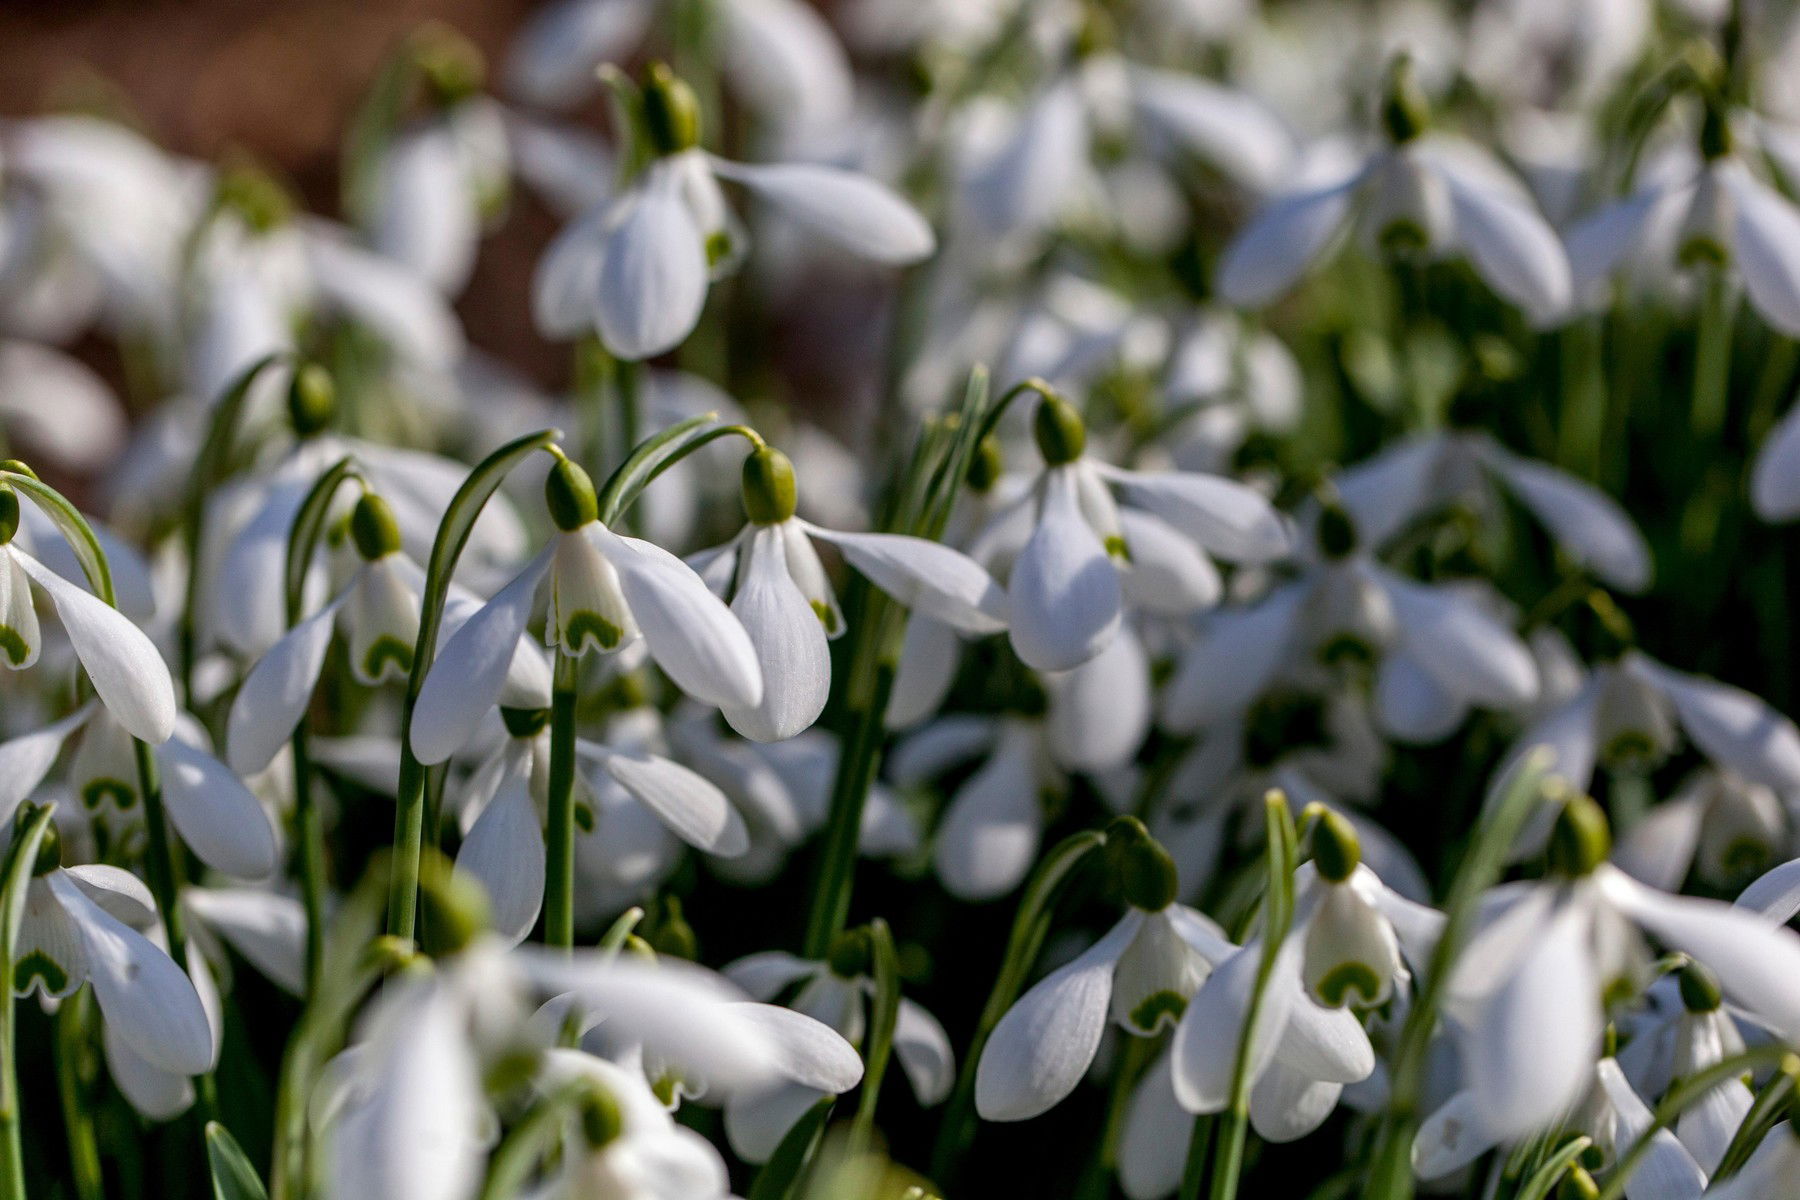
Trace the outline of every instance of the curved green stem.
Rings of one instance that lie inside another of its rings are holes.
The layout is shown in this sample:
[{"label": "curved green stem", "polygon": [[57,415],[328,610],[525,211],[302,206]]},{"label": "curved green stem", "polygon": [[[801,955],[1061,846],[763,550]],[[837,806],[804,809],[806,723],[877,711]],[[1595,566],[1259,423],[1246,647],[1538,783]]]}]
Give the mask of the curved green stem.
[{"label": "curved green stem", "polygon": [[1025,885],[996,980],[981,1014],[967,1053],[962,1058],[956,1083],[945,1112],[934,1151],[932,1173],[939,1186],[947,1185],[967,1147],[972,1133],[974,1083],[979,1060],[992,1031],[1019,996],[1050,931],[1056,905],[1077,870],[1092,853],[1105,847],[1108,835],[1097,829],[1071,835],[1042,858]]},{"label": "curved green stem", "polygon": [[24,1200],[26,1195],[21,1134],[21,1107],[16,1064],[17,1010],[12,985],[17,957],[18,935],[40,845],[55,813],[53,804],[20,811],[14,816],[12,836],[0,869],[0,959],[0,967],[4,967],[6,992],[0,1007],[0,1194],[10,1200]]},{"label": "curved green stem", "polygon": [[[309,734],[304,714],[291,736],[295,815],[301,890],[306,922],[306,993],[309,997],[317,988],[322,967],[326,859],[321,815],[313,797]],[[285,625],[290,630],[303,619],[305,584],[337,490],[346,480],[360,480],[354,461],[347,455],[322,474],[302,503],[290,531],[285,564]]]},{"label": "curved green stem", "polygon": [[425,806],[425,770],[414,754],[411,742],[411,717],[425,678],[433,661],[447,595],[457,562],[485,504],[510,471],[531,454],[549,447],[561,438],[560,430],[548,429],[513,440],[492,453],[474,468],[453,498],[438,529],[427,568],[418,635],[402,709],[401,761],[396,806],[388,916],[388,933],[411,942],[416,932],[420,860]]},{"label": "curved green stem", "polygon": [[851,1154],[857,1154],[867,1148],[871,1141],[881,1085],[890,1059],[901,997],[898,957],[890,929],[884,920],[876,917],[868,926],[875,993],[863,1053],[865,1067],[857,1110],[851,1123],[850,1136]]},{"label": "curved green stem", "polygon": [[566,950],[573,947],[575,720],[579,660],[557,650],[556,655],[551,710],[548,785],[544,915],[546,944]]},{"label": "curved green stem", "polygon": [[104,1177],[92,1115],[93,1106],[89,1084],[92,1077],[91,1048],[93,1003],[90,989],[84,987],[64,1001],[55,1018],[56,1075],[76,1194],[82,1200],[105,1200]]}]

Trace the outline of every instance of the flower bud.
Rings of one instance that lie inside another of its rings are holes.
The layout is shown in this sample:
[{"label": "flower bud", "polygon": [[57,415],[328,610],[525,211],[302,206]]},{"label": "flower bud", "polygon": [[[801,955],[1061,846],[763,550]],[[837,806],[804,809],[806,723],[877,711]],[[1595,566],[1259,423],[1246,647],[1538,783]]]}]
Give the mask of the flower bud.
[{"label": "flower bud", "polygon": [[1327,558],[1335,561],[1349,557],[1357,549],[1358,535],[1354,521],[1350,515],[1339,503],[1328,503],[1321,508],[1317,522],[1315,534],[1320,551]]},{"label": "flower bud", "polygon": [[486,68],[481,51],[466,37],[446,27],[432,26],[424,34],[415,55],[421,78],[433,97],[440,105],[449,106],[478,92],[484,83]]},{"label": "flower bud", "polygon": [[659,956],[693,961],[698,958],[697,936],[685,917],[679,897],[670,896],[664,899],[660,918],[648,937],[651,945]]},{"label": "flower bud", "polygon": [[365,491],[353,509],[350,520],[350,531],[359,555],[366,561],[376,561],[398,551],[401,546],[401,540],[393,510],[380,495],[371,491]]},{"label": "flower bud", "polygon": [[1690,959],[1682,965],[1677,974],[1680,993],[1684,1007],[1689,1013],[1700,1014],[1713,1012],[1719,1009],[1722,1003],[1722,994],[1718,980],[1709,969]]},{"label": "flower bud", "polygon": [[869,974],[871,967],[872,953],[867,932],[862,929],[854,929],[839,935],[831,945],[827,955],[827,963],[831,971],[841,978],[850,979]]},{"label": "flower bud", "polygon": [[622,948],[622,952],[642,962],[653,965],[657,960],[657,953],[653,946],[641,936],[635,933],[631,933],[627,936]]},{"label": "flower bud", "polygon": [[1550,841],[1549,855],[1552,871],[1572,877],[1587,876],[1607,860],[1611,848],[1610,830],[1604,811],[1592,798],[1585,795],[1575,795],[1570,797],[1557,817]]},{"label": "flower bud", "polygon": [[764,446],[752,452],[744,461],[741,477],[742,503],[751,522],[758,525],[772,525],[788,520],[795,512],[797,501],[797,487],[792,463],[784,453],[772,447]]},{"label": "flower bud", "polygon": [[427,856],[421,864],[419,897],[421,909],[421,927],[430,933],[433,950],[440,956],[459,952],[491,927],[491,911],[486,890],[468,874],[454,871],[446,860],[436,854]]},{"label": "flower bud", "polygon": [[501,706],[500,711],[503,724],[509,735],[514,738],[524,738],[533,737],[547,727],[551,719],[551,711],[546,708],[524,708]]},{"label": "flower bud", "polygon": [[1342,814],[1322,806],[1316,806],[1312,823],[1312,849],[1315,866],[1321,878],[1333,883],[1342,883],[1350,877],[1360,863],[1360,841],[1351,823]]},{"label": "flower bud", "polygon": [[583,468],[568,458],[559,456],[553,464],[545,482],[546,506],[553,521],[561,531],[570,532],[598,520],[597,498],[591,478]]},{"label": "flower bud", "polygon": [[0,545],[10,544],[16,534],[21,516],[20,506],[16,491],[8,484],[0,483]]},{"label": "flower bud", "polygon": [[617,1139],[623,1131],[623,1116],[616,1100],[608,1089],[596,1082],[583,1096],[581,1102],[581,1125],[584,1137],[591,1149],[600,1149]]},{"label": "flower bud", "polygon": [[331,374],[320,364],[309,362],[301,365],[295,370],[288,392],[288,406],[290,421],[296,435],[304,439],[318,434],[330,425],[335,415],[335,386]]},{"label": "flower bud", "polygon": [[975,448],[965,476],[968,486],[975,492],[985,494],[993,488],[1001,476],[1004,468],[1003,456],[998,439],[991,434],[982,439]]},{"label": "flower bud", "polygon": [[1430,124],[1430,104],[1417,80],[1410,56],[1402,52],[1393,59],[1388,69],[1380,113],[1383,129],[1394,144],[1403,145],[1417,138]]},{"label": "flower bud", "polygon": [[690,149],[699,143],[700,115],[697,98],[689,85],[671,72],[665,64],[657,63],[649,67],[648,80],[642,90],[642,111],[653,149],[661,157]]},{"label": "flower bud", "polygon": [[1060,396],[1052,394],[1043,397],[1038,404],[1034,418],[1034,434],[1039,449],[1047,464],[1052,467],[1064,465],[1081,457],[1086,445],[1085,423],[1075,408]]},{"label": "flower bud", "polygon": [[286,226],[292,219],[294,208],[293,198],[268,172],[248,162],[241,162],[228,168],[222,173],[217,186],[215,199],[219,209],[233,213],[251,230],[260,234],[266,234]]}]

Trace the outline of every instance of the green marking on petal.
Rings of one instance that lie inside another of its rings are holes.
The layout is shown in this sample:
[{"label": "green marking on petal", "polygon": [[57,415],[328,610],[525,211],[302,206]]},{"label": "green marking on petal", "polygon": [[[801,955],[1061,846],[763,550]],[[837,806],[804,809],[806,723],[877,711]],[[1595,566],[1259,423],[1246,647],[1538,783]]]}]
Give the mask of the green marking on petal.
[{"label": "green marking on petal", "polygon": [[1601,751],[1601,759],[1608,767],[1627,769],[1653,764],[1658,758],[1658,745],[1652,737],[1642,731],[1626,729],[1619,732],[1608,741]]},{"label": "green marking on petal", "polygon": [[1764,841],[1753,836],[1742,836],[1732,840],[1722,851],[1722,866],[1735,877],[1759,873],[1768,866],[1772,858],[1771,847]]},{"label": "green marking on petal", "polygon": [[1327,665],[1369,664],[1374,662],[1376,656],[1374,648],[1366,639],[1354,634],[1340,633],[1326,640],[1319,648],[1319,658]]},{"label": "green marking on petal", "polygon": [[381,678],[386,664],[392,663],[400,674],[409,674],[413,661],[414,647],[389,634],[378,638],[370,645],[363,659],[363,670],[366,678],[377,679]]},{"label": "green marking on petal", "polygon": [[1104,541],[1105,550],[1109,557],[1121,563],[1130,563],[1132,559],[1129,547],[1122,535],[1113,534],[1107,536]]},{"label": "green marking on petal", "polygon": [[828,635],[836,635],[839,631],[839,625],[837,613],[830,605],[820,600],[811,600],[810,605]]},{"label": "green marking on petal", "polygon": [[1334,967],[1319,980],[1315,992],[1323,1003],[1332,1007],[1340,1007],[1349,1002],[1351,992],[1359,993],[1362,1004],[1372,1003],[1381,990],[1380,979],[1374,969],[1360,962],[1344,962]]},{"label": "green marking on petal", "polygon": [[623,641],[623,631],[620,627],[590,611],[582,610],[570,615],[564,626],[564,636],[562,640],[564,651],[572,656],[579,656],[585,649],[587,641],[592,640],[604,650],[613,650]]},{"label": "green marking on petal", "polygon": [[137,799],[135,787],[121,780],[102,777],[90,781],[81,790],[82,803],[90,810],[98,810],[109,802],[119,810],[129,810],[135,806]]},{"label": "green marking on petal", "polygon": [[22,995],[29,991],[34,978],[40,979],[47,994],[59,994],[68,987],[69,975],[65,969],[41,950],[34,949],[17,960],[14,969],[13,982],[15,994]]},{"label": "green marking on petal", "polygon": [[15,667],[22,666],[30,656],[30,648],[22,635],[17,631],[6,625],[0,625],[0,651],[3,651],[10,664]]},{"label": "green marking on petal", "polygon": [[1147,996],[1131,1009],[1128,1015],[1130,1022],[1138,1031],[1148,1034],[1156,1032],[1165,1018],[1170,1027],[1179,1022],[1187,1006],[1187,1000],[1178,993],[1168,989],[1163,989]]},{"label": "green marking on petal", "polygon": [[1393,255],[1401,255],[1418,253],[1428,248],[1429,238],[1427,231],[1418,223],[1408,220],[1397,220],[1386,226],[1380,233],[1378,241],[1384,251]]},{"label": "green marking on petal", "polygon": [[672,1106],[676,1100],[676,1096],[680,1081],[678,1076],[671,1073],[664,1073],[652,1085],[653,1092],[665,1106]]},{"label": "green marking on petal", "polygon": [[722,230],[717,230],[707,236],[705,245],[708,267],[715,267],[732,253],[733,245],[730,235]]}]

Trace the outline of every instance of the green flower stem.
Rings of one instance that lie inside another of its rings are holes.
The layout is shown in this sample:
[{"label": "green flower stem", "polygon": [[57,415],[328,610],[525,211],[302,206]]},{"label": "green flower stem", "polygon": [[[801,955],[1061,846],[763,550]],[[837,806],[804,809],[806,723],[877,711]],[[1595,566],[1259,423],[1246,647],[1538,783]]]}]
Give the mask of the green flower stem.
[{"label": "green flower stem", "polygon": [[1698,321],[1690,419],[1691,433],[1701,442],[1710,442],[1722,432],[1728,411],[1730,363],[1736,304],[1730,281],[1721,269],[1706,272]]},{"label": "green flower stem", "polygon": [[40,846],[53,817],[54,806],[48,805],[15,815],[12,836],[0,873],[0,961],[5,970],[6,992],[0,1007],[0,1196],[8,1200],[24,1200],[26,1195],[21,1134],[21,1109],[16,1060],[17,1010],[12,985],[17,957],[18,937],[29,886]]},{"label": "green flower stem", "polygon": [[1596,317],[1577,321],[1558,336],[1561,352],[1561,390],[1559,418],[1559,459],[1564,468],[1589,481],[1598,479],[1604,449],[1607,414],[1606,380],[1604,367],[1602,318]]},{"label": "green flower stem", "polygon": [[1673,1125],[1682,1112],[1699,1101],[1720,1084],[1767,1066],[1782,1062],[1793,1054],[1786,1046],[1776,1044],[1756,1047],[1723,1059],[1704,1070],[1683,1079],[1671,1089],[1653,1111],[1651,1123],[1635,1138],[1626,1151],[1618,1156],[1615,1166],[1601,1190],[1598,1200],[1620,1200],[1634,1171],[1648,1153],[1656,1133]]},{"label": "green flower stem", "polygon": [[819,1146],[827,1122],[836,1103],[836,1097],[826,1096],[815,1103],[786,1134],[768,1161],[758,1173],[746,1200],[786,1200],[794,1194],[801,1179]]},{"label": "green flower stem", "polygon": [[996,1026],[1020,995],[1050,931],[1057,904],[1076,871],[1096,851],[1106,846],[1107,836],[1103,831],[1091,830],[1071,835],[1045,855],[1025,884],[994,986],[982,1011],[967,1053],[961,1059],[958,1077],[945,1112],[932,1158],[932,1175],[941,1187],[947,1184],[967,1150],[974,1128],[973,1098],[976,1072],[983,1049]]},{"label": "green flower stem", "polygon": [[204,441],[198,453],[183,509],[182,542],[188,568],[177,632],[177,679],[184,703],[193,706],[193,671],[197,656],[198,610],[203,579],[200,567],[207,501],[223,474],[238,421],[251,388],[264,370],[288,357],[280,352],[266,356],[249,365],[231,384],[214,405]]},{"label": "green flower stem", "polygon": [[858,1106],[851,1124],[850,1144],[852,1156],[864,1152],[871,1143],[880,1090],[891,1055],[901,996],[898,956],[890,929],[884,920],[876,918],[868,926],[875,992],[870,1021],[863,1048],[864,1072]]},{"label": "green flower stem", "polygon": [[[1239,1037],[1228,1107],[1214,1119],[1210,1200],[1236,1200],[1249,1128],[1249,1108],[1252,1086],[1251,1067],[1255,1052],[1252,1042],[1269,981],[1274,973],[1294,915],[1293,879],[1298,857],[1297,836],[1286,795],[1274,790],[1265,797],[1266,855],[1266,886],[1264,890],[1260,964]],[[1199,1195],[1200,1178],[1195,1157],[1190,1154],[1180,1193],[1182,1200],[1191,1200]]]},{"label": "green flower stem", "polygon": [[[322,967],[326,862],[322,817],[313,795],[309,732],[304,714],[291,737],[291,747],[300,884],[306,921],[305,976],[308,997],[316,990]],[[285,626],[291,630],[303,619],[305,584],[336,493],[344,481],[360,480],[352,458],[344,457],[322,474],[303,502],[290,529],[285,564]]]},{"label": "green flower stem", "polygon": [[518,438],[495,451],[474,468],[452,500],[439,527],[428,564],[418,634],[402,710],[401,761],[397,793],[388,915],[388,933],[411,942],[416,932],[420,860],[424,819],[426,770],[412,751],[410,729],[414,707],[434,658],[447,593],[457,562],[483,507],[509,471],[536,451],[547,449],[562,437],[559,430],[549,429]]},{"label": "green flower stem", "polygon": [[1077,1200],[1109,1200],[1112,1190],[1112,1179],[1117,1167],[1118,1152],[1133,1091],[1158,1043],[1158,1039],[1133,1036],[1121,1038],[1122,1046],[1110,1085],[1105,1118],[1097,1150],[1086,1171],[1076,1194]]},{"label": "green flower stem", "polygon": [[1579,1136],[1572,1139],[1542,1164],[1517,1194],[1514,1200],[1546,1200],[1562,1178],[1592,1144],[1592,1139],[1586,1136]]},{"label": "green flower stem", "polygon": [[58,1087],[76,1193],[80,1200],[105,1200],[104,1178],[92,1116],[93,1106],[89,1093],[88,1080],[92,1074],[91,989],[83,987],[65,1000],[55,1017],[56,1067]]},{"label": "green flower stem", "polygon": [[542,1160],[557,1146],[569,1122],[594,1085],[586,1080],[577,1080],[563,1085],[540,1100],[506,1134],[490,1157],[487,1175],[478,1200],[511,1200],[527,1192],[534,1172]]},{"label": "green flower stem", "polygon": [[1519,834],[1545,797],[1546,777],[1551,761],[1549,750],[1539,747],[1516,767],[1504,787],[1501,799],[1478,830],[1453,881],[1445,905],[1445,922],[1390,1063],[1390,1097],[1387,1111],[1377,1129],[1366,1196],[1371,1200],[1411,1200],[1415,1190],[1411,1162],[1412,1148],[1419,1124],[1429,1046],[1456,962],[1474,930],[1481,896],[1499,877]]},{"label": "green flower stem", "polygon": [[551,704],[544,909],[545,943],[566,950],[573,947],[575,721],[579,660],[557,650]]}]

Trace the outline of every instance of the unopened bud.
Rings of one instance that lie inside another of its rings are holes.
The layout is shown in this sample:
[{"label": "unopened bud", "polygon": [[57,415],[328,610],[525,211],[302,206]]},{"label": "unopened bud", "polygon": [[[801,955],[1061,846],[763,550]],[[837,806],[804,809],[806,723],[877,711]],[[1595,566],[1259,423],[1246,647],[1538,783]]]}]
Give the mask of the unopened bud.
[{"label": "unopened bud", "polygon": [[1558,816],[1552,833],[1549,850],[1550,863],[1553,870],[1566,876],[1577,877],[1589,875],[1607,860],[1611,847],[1610,829],[1604,811],[1591,797],[1577,794],[1569,798]]},{"label": "unopened bud", "polygon": [[970,488],[977,493],[986,493],[994,487],[1003,473],[1003,455],[998,439],[992,435],[987,435],[976,446],[966,473],[966,480]]},{"label": "unopened bud", "polygon": [[454,871],[442,856],[430,855],[421,863],[419,892],[423,927],[430,932],[433,948],[440,954],[455,954],[471,943],[491,926],[491,908],[486,889],[466,873]]},{"label": "unopened bud", "polygon": [[669,896],[664,899],[660,916],[649,936],[650,944],[660,956],[691,961],[698,959],[698,943],[696,934],[685,918],[681,902],[677,897]]},{"label": "unopened bud", "polygon": [[654,150],[661,157],[690,149],[699,143],[700,115],[698,101],[691,87],[677,76],[664,64],[656,63],[649,68],[648,79],[642,90],[642,109],[646,127]]},{"label": "unopened bud", "polygon": [[827,962],[831,971],[840,978],[853,979],[866,975],[871,971],[872,953],[867,932],[861,929],[854,929],[841,934],[834,940],[827,954]]},{"label": "unopened bud", "polygon": [[783,452],[765,445],[751,453],[744,461],[741,477],[742,502],[752,524],[771,525],[785,521],[793,516],[797,503],[797,486],[792,463]]},{"label": "unopened bud", "polygon": [[350,531],[359,555],[366,561],[374,562],[398,551],[402,544],[395,516],[389,504],[375,492],[365,490],[353,509],[350,520]]},{"label": "unopened bud", "polygon": [[423,36],[416,56],[421,77],[437,103],[447,106],[477,93],[484,84],[486,66],[482,53],[474,43],[461,34],[447,27],[433,26]]},{"label": "unopened bud", "polygon": [[590,476],[580,465],[565,457],[558,456],[554,462],[545,481],[546,506],[555,525],[564,532],[574,531],[598,520],[597,496]]},{"label": "unopened bud", "polygon": [[1039,449],[1047,464],[1052,467],[1064,465],[1080,458],[1085,449],[1086,439],[1085,423],[1075,408],[1059,395],[1051,394],[1041,398],[1034,417],[1034,435]]},{"label": "unopened bud", "polygon": [[606,1087],[596,1082],[581,1100],[581,1124],[584,1137],[591,1149],[600,1149],[617,1139],[623,1131],[623,1117],[617,1101]]},{"label": "unopened bud", "polygon": [[288,392],[288,406],[290,421],[296,435],[302,439],[312,437],[327,428],[334,418],[336,406],[335,387],[331,374],[320,364],[309,362],[301,365],[295,370]]}]

